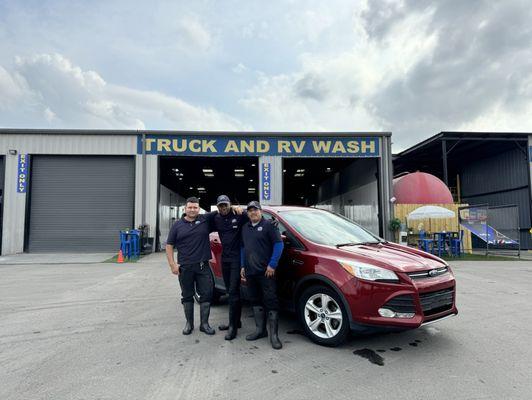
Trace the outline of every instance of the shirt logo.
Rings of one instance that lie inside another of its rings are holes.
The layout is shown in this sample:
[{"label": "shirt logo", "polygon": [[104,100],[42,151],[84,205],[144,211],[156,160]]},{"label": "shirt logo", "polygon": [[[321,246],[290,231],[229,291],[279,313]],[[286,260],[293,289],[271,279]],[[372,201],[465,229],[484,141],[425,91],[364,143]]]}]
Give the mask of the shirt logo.
[{"label": "shirt logo", "polygon": [[258,231],[262,231],[264,229],[262,227],[258,227],[257,229]]}]

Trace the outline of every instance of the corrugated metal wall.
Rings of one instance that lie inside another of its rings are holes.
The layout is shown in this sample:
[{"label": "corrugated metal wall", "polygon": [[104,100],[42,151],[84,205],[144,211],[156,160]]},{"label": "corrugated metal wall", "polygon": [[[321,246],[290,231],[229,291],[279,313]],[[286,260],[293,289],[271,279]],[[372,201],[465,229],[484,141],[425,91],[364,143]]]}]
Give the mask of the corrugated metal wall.
[{"label": "corrugated metal wall", "polygon": [[318,207],[327,209],[341,214],[351,219],[377,235],[380,233],[379,228],[379,203],[378,188],[379,182],[376,176],[378,159],[355,159],[351,164],[342,170],[337,172],[331,177],[321,184],[318,189]]},{"label": "corrugated metal wall", "polygon": [[129,155],[136,154],[137,150],[137,137],[133,135],[84,135],[68,134],[67,130],[64,134],[0,134],[0,152],[4,153],[11,149],[16,149],[21,154],[98,154],[103,155],[118,154]]},{"label": "corrugated metal wall", "polygon": [[495,156],[475,161],[463,167],[460,173],[462,201],[471,205],[480,204],[488,204],[492,206],[514,204],[519,207],[519,222],[521,229],[521,238],[522,248],[532,249],[532,241],[528,230],[531,226],[530,204],[531,200],[530,195],[527,158],[520,149],[515,148]]},{"label": "corrugated metal wall", "polygon": [[[23,253],[26,209],[26,193],[16,193],[17,173],[17,155],[10,155],[8,150],[15,150],[20,154],[36,155],[41,154],[113,155],[134,155],[137,151],[137,135],[133,132],[126,134],[114,134],[110,131],[103,134],[78,134],[74,131],[66,131],[59,133],[4,133],[0,133],[0,154],[5,154],[5,179],[4,202],[3,232],[2,254],[14,254]],[[136,196],[137,203],[142,196],[142,192],[138,189]]]},{"label": "corrugated metal wall", "polygon": [[498,191],[512,190],[518,188],[528,186],[528,172],[526,158],[522,151],[516,148],[489,158],[478,160],[464,166],[460,174],[461,188],[462,197],[466,197]]}]

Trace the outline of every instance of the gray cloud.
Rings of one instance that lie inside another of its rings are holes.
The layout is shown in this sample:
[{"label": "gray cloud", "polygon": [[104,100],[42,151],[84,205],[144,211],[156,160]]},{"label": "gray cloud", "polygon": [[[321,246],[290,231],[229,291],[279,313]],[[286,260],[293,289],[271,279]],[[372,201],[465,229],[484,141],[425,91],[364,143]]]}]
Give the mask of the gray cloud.
[{"label": "gray cloud", "polygon": [[[531,102],[530,77],[532,73],[532,31],[530,22],[532,18],[532,8],[523,1],[505,2],[473,1],[445,1],[433,3],[437,6],[432,15],[429,34],[437,35],[437,43],[432,54],[423,59],[405,75],[398,77],[376,94],[372,100],[378,115],[388,121],[395,131],[409,132],[409,136],[399,137],[399,141],[412,143],[414,138],[424,137],[441,130],[452,129],[477,117],[496,105],[516,109]],[[372,8],[364,18],[376,17],[376,23],[367,20],[368,33],[375,40],[394,40],[381,25],[391,26],[413,11],[418,10],[423,2],[408,2],[394,13],[385,15],[372,1]]]},{"label": "gray cloud", "polygon": [[327,95],[328,89],[323,79],[319,76],[315,74],[309,73],[299,79],[294,84],[294,90],[297,96],[304,98],[314,99],[312,100],[320,101],[324,100]]}]

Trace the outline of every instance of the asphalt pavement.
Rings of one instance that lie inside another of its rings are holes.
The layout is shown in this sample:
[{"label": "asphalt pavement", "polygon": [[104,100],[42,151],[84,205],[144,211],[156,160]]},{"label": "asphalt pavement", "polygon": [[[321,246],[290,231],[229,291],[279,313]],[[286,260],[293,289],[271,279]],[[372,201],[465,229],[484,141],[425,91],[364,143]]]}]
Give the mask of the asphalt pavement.
[{"label": "asphalt pavement", "polygon": [[[532,261],[498,262],[452,262],[457,279],[459,316],[417,330],[400,333],[353,337],[342,347],[328,348],[316,345],[302,335],[293,315],[283,314],[279,329],[285,347],[279,351],[272,350],[266,338],[252,343],[244,340],[244,335],[252,331],[254,325],[249,307],[244,309],[242,328],[237,339],[228,343],[219,330],[212,338],[196,330],[189,336],[181,335],[184,319],[180,306],[178,282],[166,266],[163,254],[155,254],[133,264],[59,264],[0,265],[0,399],[255,399],[498,399],[530,399],[532,391],[532,303],[531,299]],[[211,325],[216,326],[227,319],[227,304],[212,308]]]}]

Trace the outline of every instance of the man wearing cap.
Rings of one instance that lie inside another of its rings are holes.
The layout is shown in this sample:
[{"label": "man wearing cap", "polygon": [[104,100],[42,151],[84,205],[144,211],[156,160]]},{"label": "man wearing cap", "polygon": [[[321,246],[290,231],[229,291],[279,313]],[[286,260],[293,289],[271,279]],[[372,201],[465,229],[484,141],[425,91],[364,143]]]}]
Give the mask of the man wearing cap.
[{"label": "man wearing cap", "polygon": [[244,224],[249,221],[246,213],[237,214],[233,211],[229,197],[225,195],[220,195],[217,199],[218,214],[216,214],[213,220],[213,230],[218,232],[222,247],[221,261],[223,277],[226,289],[229,296],[229,321],[228,325],[220,325],[219,330],[228,330],[225,340],[231,340],[235,338],[238,330],[241,326],[240,276],[241,246],[241,229]]},{"label": "man wearing cap", "polygon": [[[255,340],[269,336],[266,327],[266,314],[264,309],[267,309],[271,344],[274,349],[282,349],[282,344],[278,336],[278,315],[279,305],[276,288],[275,271],[284,246],[278,229],[269,221],[262,217],[260,202],[252,201],[247,206],[249,222],[242,227],[242,239],[243,245],[241,255],[241,277],[247,281],[248,293],[252,305],[256,328],[255,332],[247,336],[245,340]],[[264,307],[261,306],[260,298]]]},{"label": "man wearing cap", "polygon": [[[184,216],[174,223],[168,236],[166,247],[167,259],[172,273],[178,275],[182,293],[182,302],[186,319],[186,324],[182,333],[187,336],[194,330],[194,302],[193,297],[196,289],[199,296],[200,308],[200,331],[210,335],[215,333],[214,329],[210,327],[208,320],[210,312],[210,305],[212,298],[213,285],[212,275],[208,262],[211,258],[211,254],[209,234],[211,231],[213,219],[217,211],[199,215],[200,210],[198,197],[191,197],[186,200]],[[177,250],[177,264],[174,260],[174,246]]]}]

